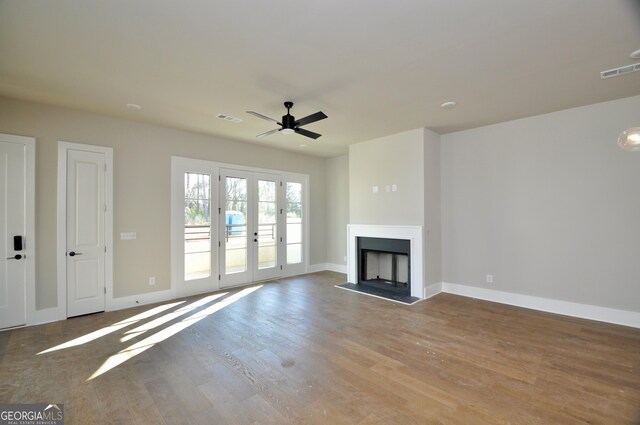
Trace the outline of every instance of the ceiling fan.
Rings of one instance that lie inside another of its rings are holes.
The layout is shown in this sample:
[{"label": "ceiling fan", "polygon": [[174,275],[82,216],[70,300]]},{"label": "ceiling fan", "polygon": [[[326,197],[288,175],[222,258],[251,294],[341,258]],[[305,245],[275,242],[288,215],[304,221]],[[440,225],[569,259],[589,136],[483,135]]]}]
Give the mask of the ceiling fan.
[{"label": "ceiling fan", "polygon": [[320,111],[300,119],[296,121],[295,117],[290,114],[290,110],[294,104],[290,101],[285,101],[284,105],[287,109],[287,114],[282,117],[282,123],[276,120],[256,112],[252,111],[246,111],[247,113],[277,124],[282,127],[262,133],[255,137],[261,138],[280,131],[284,134],[289,134],[296,133],[314,139],[320,138],[321,134],[313,132],[300,128],[305,125],[327,118],[327,115]]}]

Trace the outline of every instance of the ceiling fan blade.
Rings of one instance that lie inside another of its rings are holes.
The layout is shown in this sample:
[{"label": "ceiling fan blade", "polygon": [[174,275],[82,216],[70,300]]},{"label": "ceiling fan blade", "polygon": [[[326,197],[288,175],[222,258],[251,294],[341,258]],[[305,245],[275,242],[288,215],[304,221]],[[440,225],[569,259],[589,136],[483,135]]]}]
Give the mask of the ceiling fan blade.
[{"label": "ceiling fan blade", "polygon": [[255,137],[260,138],[265,137],[282,130],[283,129],[274,129],[260,134]]},{"label": "ceiling fan blade", "polygon": [[274,123],[279,124],[281,124],[276,120],[274,119],[261,114],[253,111],[246,111],[246,113],[250,114],[257,117]]},{"label": "ceiling fan blade", "polygon": [[295,128],[295,132],[298,134],[314,139],[316,139],[320,137],[322,135],[320,134],[303,129],[297,128]]},{"label": "ceiling fan blade", "polygon": [[320,111],[303,118],[302,118],[295,122],[296,127],[297,126],[301,126],[305,125],[324,119],[329,118],[322,112]]}]

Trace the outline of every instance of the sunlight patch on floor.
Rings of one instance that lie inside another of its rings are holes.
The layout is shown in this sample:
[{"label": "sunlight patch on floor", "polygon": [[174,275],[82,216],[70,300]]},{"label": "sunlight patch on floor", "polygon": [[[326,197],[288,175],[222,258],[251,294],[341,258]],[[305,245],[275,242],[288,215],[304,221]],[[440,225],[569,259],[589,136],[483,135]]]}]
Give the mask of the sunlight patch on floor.
[{"label": "sunlight patch on floor", "polygon": [[40,352],[36,355],[44,354],[81,345],[82,345],[114,332],[160,313],[185,302],[186,301],[180,301],[155,307],[149,310],[121,321],[109,326],[84,335],[64,343]]},{"label": "sunlight patch on floor", "polygon": [[210,302],[227,294],[226,292],[205,297],[201,299],[182,307],[179,309],[143,324],[133,329],[127,331],[120,341],[125,342],[145,333],[146,332],[171,321],[196,309]]},{"label": "sunlight patch on floor", "polygon": [[86,381],[89,381],[94,379],[161,342],[198,322],[203,319],[246,296],[262,287],[262,285],[257,286],[244,289],[180,321],[124,349],[108,358]]}]

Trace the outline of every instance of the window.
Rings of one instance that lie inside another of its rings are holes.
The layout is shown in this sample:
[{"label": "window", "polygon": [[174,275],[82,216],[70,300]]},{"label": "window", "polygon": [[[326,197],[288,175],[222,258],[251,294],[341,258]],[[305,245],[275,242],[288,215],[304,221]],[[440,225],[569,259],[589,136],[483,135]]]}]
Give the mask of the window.
[{"label": "window", "polygon": [[292,182],[286,182],[286,229],[287,233],[286,248],[286,254],[287,264],[297,264],[303,262],[303,240],[302,187],[302,183]]},{"label": "window", "polygon": [[211,273],[211,203],[210,176],[207,174],[187,173],[184,176],[185,189],[184,194],[184,276],[185,281],[209,277]]}]

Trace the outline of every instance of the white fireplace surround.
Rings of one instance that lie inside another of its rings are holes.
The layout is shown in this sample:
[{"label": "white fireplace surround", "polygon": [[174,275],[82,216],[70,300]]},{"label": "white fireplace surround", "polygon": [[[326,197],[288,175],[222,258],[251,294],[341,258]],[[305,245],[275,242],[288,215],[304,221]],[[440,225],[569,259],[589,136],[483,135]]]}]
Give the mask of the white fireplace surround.
[{"label": "white fireplace surround", "polygon": [[422,226],[378,225],[350,224],[347,227],[348,244],[347,247],[347,260],[348,282],[354,283],[358,283],[357,266],[357,237],[367,237],[410,240],[410,265],[411,287],[411,295],[420,299],[424,298],[423,259],[423,231]]}]

